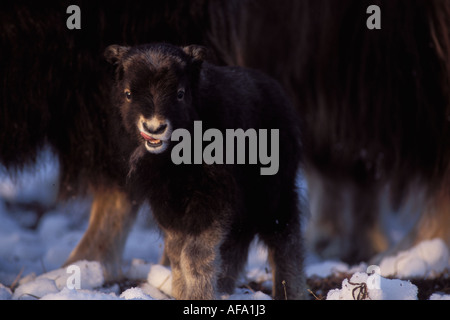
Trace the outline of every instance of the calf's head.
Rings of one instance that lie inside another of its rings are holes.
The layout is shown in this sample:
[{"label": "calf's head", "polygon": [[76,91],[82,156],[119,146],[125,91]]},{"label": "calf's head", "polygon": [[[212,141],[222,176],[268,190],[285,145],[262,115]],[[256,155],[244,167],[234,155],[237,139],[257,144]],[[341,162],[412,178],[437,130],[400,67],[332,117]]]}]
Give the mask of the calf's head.
[{"label": "calf's head", "polygon": [[190,46],[182,48],[167,44],[150,44],[133,47],[114,45],[109,46],[105,51],[105,56],[108,61],[116,66],[116,81],[112,96],[115,105],[119,106],[124,127],[130,135],[143,144],[148,152],[155,154],[164,152],[170,145],[171,133],[178,128],[186,128],[192,124],[196,115],[195,108],[195,93],[200,71],[201,64],[206,54],[205,48],[198,46]]}]

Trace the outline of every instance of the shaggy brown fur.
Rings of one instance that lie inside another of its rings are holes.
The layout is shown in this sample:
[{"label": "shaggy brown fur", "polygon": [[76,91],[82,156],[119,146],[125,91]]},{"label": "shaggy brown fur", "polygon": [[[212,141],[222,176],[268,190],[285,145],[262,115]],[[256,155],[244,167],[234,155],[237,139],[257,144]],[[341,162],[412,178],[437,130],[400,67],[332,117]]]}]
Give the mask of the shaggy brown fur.
[{"label": "shaggy brown fur", "polygon": [[[72,197],[88,192],[94,195],[89,228],[78,246],[71,255],[67,263],[82,259],[95,259],[101,261],[106,271],[106,277],[112,279],[120,276],[120,259],[129,227],[134,222],[136,207],[140,204],[135,202],[124,187],[128,159],[117,157],[117,145],[121,138],[110,125],[115,118],[110,115],[109,86],[113,68],[103,59],[103,52],[107,45],[114,42],[133,44],[151,41],[170,41],[174,43],[199,42],[203,35],[202,5],[196,6],[183,1],[145,2],[141,3],[117,1],[94,2],[90,1],[38,3],[34,1],[16,1],[3,5],[0,11],[0,133],[0,162],[13,171],[35,161],[37,152],[47,143],[59,158],[61,171],[61,199]],[[81,30],[69,30],[66,26],[66,8],[72,4],[78,4],[81,10]]]},{"label": "shaggy brown fur", "polygon": [[[78,1],[82,14],[82,30],[66,29],[66,8],[74,2],[64,1],[49,4],[33,1],[23,1],[3,5],[0,16],[0,161],[10,168],[32,161],[41,146],[48,142],[61,160],[62,193],[72,195],[92,189],[102,203],[107,192],[123,193],[123,160],[112,156],[115,139],[108,134],[110,128],[105,87],[112,71],[102,59],[102,51],[110,43],[135,44],[156,41],[166,41],[181,45],[192,43],[207,45],[222,64],[245,65],[265,71],[280,81],[290,93],[303,119],[306,170],[312,186],[311,197],[321,204],[313,214],[312,247],[325,254],[343,257],[350,261],[366,259],[385,247],[377,229],[379,195],[389,184],[394,206],[399,207],[414,185],[419,185],[426,195],[422,218],[400,247],[406,248],[423,239],[440,236],[450,245],[449,201],[450,127],[449,119],[450,3],[445,0],[299,0],[231,0],[189,1],[168,0],[138,2],[110,1],[102,3]],[[91,238],[99,226],[105,226],[103,243],[113,243],[105,211],[92,209],[93,221],[103,221],[91,226],[82,242],[93,245],[80,245],[71,258],[96,257],[106,265],[116,265],[110,257],[120,256],[121,245],[106,247]],[[382,30],[369,31],[366,27],[366,8],[373,4],[379,5],[382,13]],[[119,225],[130,225],[134,215],[120,212]],[[122,200],[129,203],[119,208],[133,208],[128,195]]]},{"label": "shaggy brown fur", "polygon": [[[402,246],[408,247],[424,239],[440,236],[450,245],[450,228],[448,206],[450,180],[447,174],[450,163],[450,124],[449,87],[450,65],[450,2],[443,0],[415,0],[411,1],[391,0],[334,1],[326,0],[282,0],[273,5],[271,0],[261,1],[221,2],[222,10],[213,11],[211,38],[218,55],[227,63],[248,66],[264,70],[281,81],[290,92],[304,121],[303,128],[307,177],[311,186],[310,195],[320,206],[313,206],[311,240],[313,249],[325,255],[339,257],[351,262],[364,261],[387,246],[378,225],[380,196],[388,184],[394,208],[399,208],[408,194],[418,192],[413,187],[419,185],[419,190],[426,194],[422,219]],[[366,8],[374,4],[381,8],[382,30],[368,30]]]}]

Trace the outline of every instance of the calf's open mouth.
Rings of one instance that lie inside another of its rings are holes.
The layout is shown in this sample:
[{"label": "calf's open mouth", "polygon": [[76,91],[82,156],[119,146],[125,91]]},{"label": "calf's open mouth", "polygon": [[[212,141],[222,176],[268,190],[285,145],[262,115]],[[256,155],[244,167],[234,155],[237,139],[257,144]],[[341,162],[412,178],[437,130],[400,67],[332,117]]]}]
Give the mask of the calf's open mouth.
[{"label": "calf's open mouth", "polygon": [[163,143],[163,141],[159,139],[156,139],[144,132],[140,131],[141,136],[146,140],[147,147],[148,146],[154,148],[161,146]]}]

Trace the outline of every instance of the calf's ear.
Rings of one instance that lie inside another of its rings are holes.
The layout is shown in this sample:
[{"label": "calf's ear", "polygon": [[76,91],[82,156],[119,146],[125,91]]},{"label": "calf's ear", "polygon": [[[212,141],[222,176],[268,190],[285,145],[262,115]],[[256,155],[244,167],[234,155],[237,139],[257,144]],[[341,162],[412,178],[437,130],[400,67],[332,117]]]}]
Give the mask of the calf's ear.
[{"label": "calf's ear", "polygon": [[108,62],[114,65],[115,65],[119,64],[124,56],[130,49],[130,47],[123,46],[117,45],[110,45],[105,49],[104,56]]},{"label": "calf's ear", "polygon": [[208,49],[205,47],[197,45],[191,45],[183,48],[183,51],[190,56],[191,56],[194,61],[203,61],[207,58],[208,54]]}]

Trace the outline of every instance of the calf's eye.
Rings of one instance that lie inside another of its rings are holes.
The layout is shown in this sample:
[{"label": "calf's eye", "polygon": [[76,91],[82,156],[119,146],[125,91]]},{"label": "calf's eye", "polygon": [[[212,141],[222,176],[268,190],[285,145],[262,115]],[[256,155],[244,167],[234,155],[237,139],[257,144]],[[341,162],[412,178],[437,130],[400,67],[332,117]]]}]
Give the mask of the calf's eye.
[{"label": "calf's eye", "polygon": [[179,100],[183,100],[185,93],[185,91],[183,90],[178,90],[177,95],[177,99]]},{"label": "calf's eye", "polygon": [[125,96],[128,101],[131,101],[131,96],[132,98],[131,91],[128,89],[127,88],[124,92]]}]

